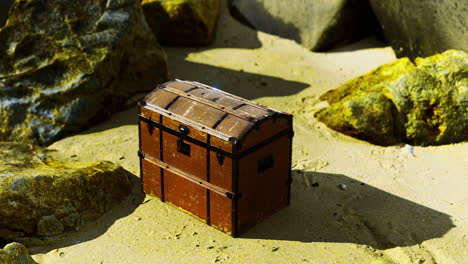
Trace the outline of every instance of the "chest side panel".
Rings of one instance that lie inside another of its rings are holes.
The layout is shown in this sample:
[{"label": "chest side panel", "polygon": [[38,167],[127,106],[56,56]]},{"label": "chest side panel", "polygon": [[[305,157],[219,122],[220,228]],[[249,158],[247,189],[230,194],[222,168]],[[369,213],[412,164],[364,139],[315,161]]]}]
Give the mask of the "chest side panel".
[{"label": "chest side panel", "polygon": [[273,116],[260,121],[250,130],[245,134],[242,140],[241,145],[239,151],[243,151],[253,147],[263,141],[274,137],[282,132],[286,130],[290,130],[292,134],[292,120],[289,116]]},{"label": "chest side panel", "polygon": [[263,220],[289,203],[290,167],[291,143],[292,138],[286,135],[279,138],[267,145],[244,157],[240,160],[239,175],[239,191],[242,195],[238,202],[238,210],[239,214],[238,223],[239,232],[243,232]]}]

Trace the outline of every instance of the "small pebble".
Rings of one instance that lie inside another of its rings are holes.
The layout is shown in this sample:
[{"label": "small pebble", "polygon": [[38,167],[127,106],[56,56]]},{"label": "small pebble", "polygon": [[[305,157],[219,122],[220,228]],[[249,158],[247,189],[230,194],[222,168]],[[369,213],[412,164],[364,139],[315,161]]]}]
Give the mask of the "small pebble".
[{"label": "small pebble", "polygon": [[342,184],[339,185],[339,189],[343,190],[343,191],[347,189],[347,185],[342,183]]},{"label": "small pebble", "polygon": [[140,217],[136,217],[135,220],[139,221],[143,218]]},{"label": "small pebble", "polygon": [[123,156],[118,159],[121,160],[125,159],[125,157]]},{"label": "small pebble", "polygon": [[403,149],[404,152],[408,155],[412,157],[415,157],[414,151],[414,147],[410,145],[406,144]]}]

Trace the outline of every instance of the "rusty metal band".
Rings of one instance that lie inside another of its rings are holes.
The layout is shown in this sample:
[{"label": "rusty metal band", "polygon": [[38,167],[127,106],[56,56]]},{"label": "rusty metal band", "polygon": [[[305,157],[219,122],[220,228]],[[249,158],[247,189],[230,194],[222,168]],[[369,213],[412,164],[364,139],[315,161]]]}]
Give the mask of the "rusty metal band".
[{"label": "rusty metal band", "polygon": [[[229,116],[229,114],[228,113],[224,113],[217,121],[212,127],[214,129],[216,129],[223,120]],[[236,106],[232,107],[232,110],[236,110],[246,105],[247,104],[244,103],[240,104]]]},{"label": "rusty metal band", "polygon": [[[250,122],[255,123],[258,119],[251,116],[247,113],[239,110],[235,110],[228,108],[225,107],[215,102],[199,97],[195,96],[191,96],[191,95],[183,91],[169,87],[170,86],[162,86],[162,90],[163,89],[168,92],[172,93],[178,96],[186,98],[190,98],[190,100],[201,103],[221,111],[225,112],[242,119]],[[168,110],[168,107],[164,108]]]},{"label": "rusty metal band", "polygon": [[212,127],[214,129],[216,129],[223,120],[229,115],[228,113],[224,113],[217,121]]},{"label": "rusty metal band", "polygon": [[141,115],[139,115],[140,120],[144,122],[148,123],[162,130],[185,140],[192,143],[220,154],[229,158],[238,159],[252,153],[258,149],[264,146],[269,144],[275,140],[279,138],[284,136],[288,136],[293,137],[293,132],[292,127],[288,128],[269,138],[257,144],[246,150],[239,153],[231,153],[198,140],[181,133],[180,132],[164,126],[156,122]]},{"label": "rusty metal band", "polygon": [[198,89],[200,88],[196,86],[191,88],[190,88],[184,91],[186,93],[188,93],[194,90]]},{"label": "rusty metal band", "polygon": [[164,109],[167,110],[181,97],[179,96],[177,96],[173,98]]},{"label": "rusty metal band", "polygon": [[199,185],[207,189],[230,199],[238,198],[240,194],[236,194],[218,186],[212,184],[206,181],[188,173],[181,170],[162,161],[140,151],[138,151],[138,156],[142,159],[144,159],[153,164],[183,178]]},{"label": "rusty metal band", "polygon": [[248,105],[245,103],[241,103],[243,104],[240,104],[232,108],[234,110],[236,110],[242,107]]}]

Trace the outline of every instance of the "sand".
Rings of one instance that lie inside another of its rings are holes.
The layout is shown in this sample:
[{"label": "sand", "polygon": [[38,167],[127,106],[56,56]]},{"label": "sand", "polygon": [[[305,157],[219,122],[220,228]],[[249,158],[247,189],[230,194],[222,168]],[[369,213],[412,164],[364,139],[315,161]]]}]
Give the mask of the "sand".
[{"label": "sand", "polygon": [[215,44],[201,48],[167,47],[170,71],[173,77],[199,81],[294,115],[293,174],[291,205],[266,220],[239,238],[233,238],[154,198],[141,193],[139,187],[138,137],[136,107],[116,114],[109,120],[82,133],[59,141],[49,147],[57,158],[68,160],[109,160],[121,165],[132,174],[134,189],[130,197],[120,206],[110,211],[97,221],[76,232],[66,234],[54,244],[30,246],[34,259],[40,263],[306,263],[369,263],[380,258],[390,259],[399,264],[414,263],[468,263],[467,247],[468,185],[468,145],[464,143],[433,147],[415,147],[402,145],[381,147],[340,134],[326,127],[313,117],[313,113],[325,104],[317,99],[323,93],[380,65],[396,59],[394,52],[371,38],[325,53],[312,53],[294,42],[247,28],[231,18],[224,3]]}]

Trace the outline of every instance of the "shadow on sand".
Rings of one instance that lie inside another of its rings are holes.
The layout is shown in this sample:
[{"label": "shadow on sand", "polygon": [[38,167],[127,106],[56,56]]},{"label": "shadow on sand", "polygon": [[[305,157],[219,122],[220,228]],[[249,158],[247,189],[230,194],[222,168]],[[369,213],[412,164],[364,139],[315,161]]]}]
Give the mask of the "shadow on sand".
[{"label": "shadow on sand", "polygon": [[[343,175],[314,172],[293,171],[293,182],[290,206],[282,210],[244,234],[241,238],[285,240],[308,242],[325,242],[354,243],[371,246],[378,249],[385,249],[419,244],[427,240],[441,237],[451,229],[454,225],[449,215],[437,211],[391,194],[350,178]],[[342,183],[346,188],[339,188]]]},{"label": "shadow on sand", "polygon": [[[182,59],[182,61],[177,62],[179,65],[186,64],[175,73],[178,75],[173,78],[197,81],[217,88],[232,94],[251,100],[262,97],[281,97],[295,94],[308,87],[308,84],[299,82],[285,80],[280,78],[245,72],[232,70],[213,66],[186,61]],[[138,118],[137,105],[135,102],[134,107],[114,114],[107,120],[87,129],[79,134],[86,134],[98,132],[117,127],[128,125],[137,125]]]}]

